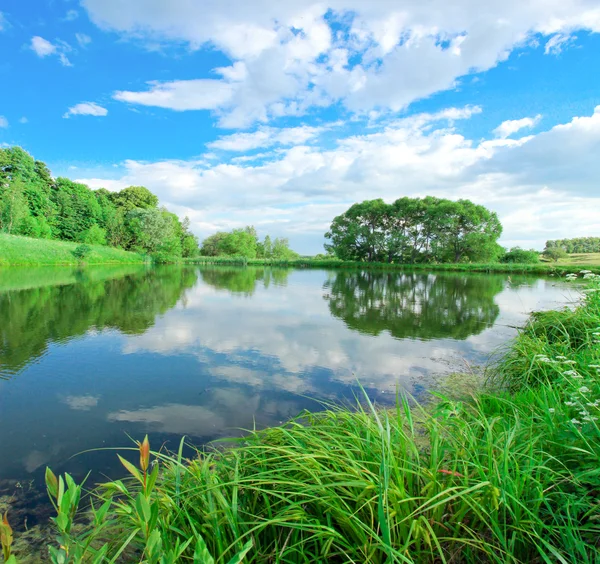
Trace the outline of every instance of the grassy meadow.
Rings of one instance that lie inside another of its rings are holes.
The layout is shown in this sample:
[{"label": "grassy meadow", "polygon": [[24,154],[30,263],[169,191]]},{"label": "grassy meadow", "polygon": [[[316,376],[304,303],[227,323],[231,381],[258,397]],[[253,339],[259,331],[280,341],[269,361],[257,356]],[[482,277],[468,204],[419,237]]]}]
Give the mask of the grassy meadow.
[{"label": "grassy meadow", "polygon": [[[121,454],[126,478],[97,486],[89,495],[94,507],[76,527],[74,523],[84,490],[68,476],[58,478],[48,471],[46,477],[49,494],[56,508],[57,544],[49,549],[52,562],[89,562],[307,563],[321,562],[400,563],[595,563],[600,562],[600,278],[587,274],[588,287],[578,308],[536,313],[489,369],[485,387],[459,399],[437,395],[429,406],[414,405],[399,394],[396,409],[382,410],[362,396],[353,410],[329,406],[323,413],[306,413],[282,426],[253,432],[218,447],[197,450],[195,456],[186,460],[181,453],[151,452],[147,439]],[[5,559],[13,558],[7,545],[13,540],[4,524]]]},{"label": "grassy meadow", "polygon": [[88,264],[144,263],[145,259],[142,255],[102,245],[88,245],[90,251],[83,261],[77,258],[74,253],[79,244],[70,242],[44,239],[40,239],[4,234],[0,234],[0,266],[31,266],[54,265],[76,265],[82,262]]},{"label": "grassy meadow", "polygon": [[559,259],[555,264],[560,267],[563,266],[600,266],[600,253],[573,253],[564,258]]}]

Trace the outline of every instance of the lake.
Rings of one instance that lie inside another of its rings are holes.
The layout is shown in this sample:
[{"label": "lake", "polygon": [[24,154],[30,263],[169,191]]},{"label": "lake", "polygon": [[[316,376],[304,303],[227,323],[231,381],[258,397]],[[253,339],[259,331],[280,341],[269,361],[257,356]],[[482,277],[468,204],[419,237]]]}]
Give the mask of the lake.
[{"label": "lake", "polygon": [[514,335],[532,310],[554,308],[573,301],[576,293],[560,280],[500,275],[355,271],[287,270],[264,268],[192,267],[169,266],[152,268],[143,265],[87,268],[16,268],[0,270],[0,483],[41,483],[45,465],[82,477],[90,468],[99,474],[121,474],[113,450],[89,450],[132,445],[129,436],[140,440],[147,432],[155,449],[162,443],[174,450],[183,434],[199,444],[221,437],[239,434],[239,429],[278,424],[305,409],[321,409],[324,402],[351,403],[361,383],[374,401],[392,404],[397,388],[422,398],[439,376],[482,364]]}]

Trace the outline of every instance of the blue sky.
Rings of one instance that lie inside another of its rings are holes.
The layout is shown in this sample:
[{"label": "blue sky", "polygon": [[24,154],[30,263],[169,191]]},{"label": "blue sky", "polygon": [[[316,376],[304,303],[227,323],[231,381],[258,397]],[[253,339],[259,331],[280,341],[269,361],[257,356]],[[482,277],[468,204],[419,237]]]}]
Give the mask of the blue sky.
[{"label": "blue sky", "polygon": [[600,5],[590,0],[486,0],[486,11],[475,1],[328,0],[320,3],[304,0],[231,0],[227,2],[174,0],[47,0],[2,0],[0,10],[0,145],[19,144],[49,165],[53,173],[116,190],[131,184],[146,184],[170,209],[191,218],[193,229],[202,237],[216,231],[254,223],[259,233],[286,236],[300,253],[319,253],[329,221],[355,201],[380,197],[390,201],[401,196],[467,197],[498,212],[504,224],[503,244],[542,248],[546,239],[600,234],[600,165],[596,163],[600,138]]}]

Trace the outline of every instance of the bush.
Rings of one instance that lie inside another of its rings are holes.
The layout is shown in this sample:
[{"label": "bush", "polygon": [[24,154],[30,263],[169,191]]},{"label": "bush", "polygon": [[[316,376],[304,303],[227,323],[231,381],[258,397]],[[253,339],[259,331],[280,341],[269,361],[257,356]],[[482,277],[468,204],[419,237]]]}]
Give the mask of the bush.
[{"label": "bush", "polygon": [[500,259],[500,263],[532,264],[539,263],[540,261],[538,252],[532,249],[530,250],[521,249],[520,247],[513,247],[503,255]]},{"label": "bush", "polygon": [[90,254],[91,250],[89,246],[85,244],[81,244],[76,247],[72,252],[75,257],[76,258],[81,261],[83,261]]}]

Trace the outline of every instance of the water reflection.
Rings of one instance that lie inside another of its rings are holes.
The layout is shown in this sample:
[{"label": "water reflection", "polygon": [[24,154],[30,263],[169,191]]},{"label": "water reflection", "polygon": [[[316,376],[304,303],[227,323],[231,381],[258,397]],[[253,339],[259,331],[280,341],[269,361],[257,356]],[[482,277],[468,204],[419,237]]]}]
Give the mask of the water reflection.
[{"label": "water reflection", "polygon": [[[96,330],[115,329],[125,334],[142,334],[153,325],[156,317],[172,308],[182,296],[183,291],[194,286],[197,280],[197,272],[192,269],[165,267],[154,269],[136,267],[128,269],[70,270],[64,273],[51,268],[46,272],[42,269],[34,269],[33,273],[25,269],[2,271],[1,288],[11,288],[0,292],[0,376],[7,377],[20,371],[29,363],[45,354],[50,343],[63,343],[75,337],[84,335],[92,328]],[[28,288],[33,282],[32,274],[38,276],[38,287]]]},{"label": "water reflection", "polygon": [[472,335],[477,335],[493,324],[501,311],[493,299],[505,287],[505,281],[502,277],[478,275],[462,276],[444,274],[362,272],[336,272],[336,274],[324,284],[327,291],[325,297],[332,315],[343,320],[347,327],[371,335],[378,335],[383,331],[387,331],[396,338],[432,339],[447,338],[463,340]]},{"label": "water reflection", "polygon": [[217,289],[226,290],[234,294],[242,294],[248,296],[252,296],[259,285],[266,289],[272,284],[281,286],[285,286],[290,272],[288,269],[274,268],[206,267],[200,271],[201,277],[203,282]]},{"label": "water reflection", "polygon": [[307,408],[320,408],[314,400],[352,401],[359,380],[373,398],[381,402],[392,401],[397,386],[417,395],[425,391],[428,375],[447,372],[463,366],[460,359],[483,363],[489,353],[515,333],[509,326],[521,324],[532,309],[560,306],[568,296],[564,289],[538,278],[525,285],[501,276],[440,275],[248,268],[119,267],[78,269],[29,269],[0,271],[0,374],[21,376],[0,383],[0,450],[12,456],[0,456],[0,477],[22,479],[30,472],[41,480],[45,464],[83,476],[91,467],[103,473],[121,472],[113,452],[101,451],[70,458],[73,454],[92,448],[128,445],[127,434],[137,438],[148,432],[155,445],[167,441],[174,449],[182,433],[199,443],[238,432],[239,428],[276,424]]}]

